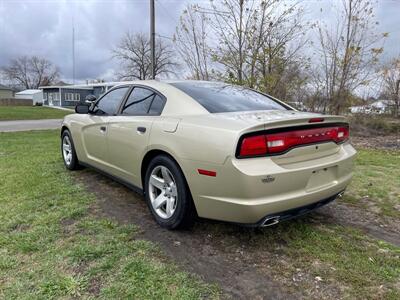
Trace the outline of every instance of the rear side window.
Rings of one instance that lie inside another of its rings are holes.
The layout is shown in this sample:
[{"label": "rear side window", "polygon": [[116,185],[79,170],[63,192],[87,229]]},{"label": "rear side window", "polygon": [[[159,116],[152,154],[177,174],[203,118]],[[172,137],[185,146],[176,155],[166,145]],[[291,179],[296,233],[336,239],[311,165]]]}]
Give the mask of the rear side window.
[{"label": "rear side window", "polygon": [[244,87],[215,82],[200,82],[191,81],[187,82],[180,82],[172,83],[170,84],[187,94],[194,99],[204,107],[211,113],[235,112],[240,111],[278,110],[287,110],[287,108],[274,100],[262,94]]},{"label": "rear side window", "polygon": [[159,95],[155,95],[151,106],[149,112],[150,115],[160,115],[163,109],[164,105],[164,101]]},{"label": "rear side window", "polygon": [[122,113],[124,115],[160,115],[162,111],[164,104],[164,100],[155,92],[151,90],[145,88],[139,87],[135,87],[128,98],[123,108]]}]

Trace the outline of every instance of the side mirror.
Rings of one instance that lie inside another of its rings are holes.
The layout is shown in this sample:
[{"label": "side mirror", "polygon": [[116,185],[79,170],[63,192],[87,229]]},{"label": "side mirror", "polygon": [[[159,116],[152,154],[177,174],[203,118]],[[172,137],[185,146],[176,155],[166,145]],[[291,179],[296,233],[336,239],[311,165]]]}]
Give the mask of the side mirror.
[{"label": "side mirror", "polygon": [[85,104],[77,104],[75,107],[75,112],[79,114],[88,114],[89,112],[89,105]]},{"label": "side mirror", "polygon": [[91,94],[89,95],[87,95],[85,99],[85,102],[91,104],[95,101],[97,100],[96,96],[95,96]]}]

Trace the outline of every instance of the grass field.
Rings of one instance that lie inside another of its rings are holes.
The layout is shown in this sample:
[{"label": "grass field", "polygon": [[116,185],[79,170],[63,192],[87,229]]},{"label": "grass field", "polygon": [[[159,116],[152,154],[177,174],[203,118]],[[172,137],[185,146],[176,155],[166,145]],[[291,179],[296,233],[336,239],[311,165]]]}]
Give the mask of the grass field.
[{"label": "grass field", "polygon": [[47,119],[59,119],[64,117],[65,115],[73,113],[73,111],[62,110],[58,109],[51,108],[38,106],[0,106],[0,121],[11,120],[24,120]]},{"label": "grass field", "polygon": [[133,226],[121,226],[109,220],[95,217],[89,213],[89,209],[94,202],[93,196],[85,192],[82,187],[73,184],[62,163],[59,153],[59,144],[58,132],[54,131],[39,132],[0,133],[0,299],[37,299],[82,297],[89,298],[96,296],[106,299],[112,298],[151,299],[181,299],[218,298],[217,288],[206,285],[194,277],[180,271],[166,260],[155,246],[149,242],[135,238],[137,229]]},{"label": "grass field", "polygon": [[[9,133],[0,133],[0,298],[11,299],[67,298],[80,297],[87,298],[182,299],[219,298],[218,288],[204,283],[197,278],[181,271],[167,260],[154,244],[137,238],[137,227],[119,225],[104,217],[97,217],[92,212],[96,199],[81,186],[73,184],[70,173],[66,172],[59,153],[59,137],[56,131]],[[300,289],[307,289],[307,284],[315,284],[314,277],[330,285],[341,286],[339,297],[365,299],[400,299],[400,248],[369,237],[358,230],[337,224],[321,223],[300,219],[292,222],[278,225],[245,241],[246,246],[263,254],[257,263],[266,267],[265,273],[293,283],[293,276],[300,272],[312,277],[309,281],[300,282]],[[351,205],[361,205],[356,201],[367,192],[385,214],[391,215],[398,191],[398,152],[360,150],[353,184],[349,188],[349,193],[354,196]],[[217,240],[225,238],[222,228],[230,225],[209,223],[208,227],[211,235]],[[224,240],[227,245],[238,243],[237,238],[233,237],[231,242]],[[367,182],[377,178],[381,181],[371,185]]]},{"label": "grass field", "polygon": [[400,218],[400,151],[390,151],[367,149],[358,152],[356,164],[356,171],[351,186],[346,192],[344,199],[347,202],[371,211],[379,215],[383,215]]}]

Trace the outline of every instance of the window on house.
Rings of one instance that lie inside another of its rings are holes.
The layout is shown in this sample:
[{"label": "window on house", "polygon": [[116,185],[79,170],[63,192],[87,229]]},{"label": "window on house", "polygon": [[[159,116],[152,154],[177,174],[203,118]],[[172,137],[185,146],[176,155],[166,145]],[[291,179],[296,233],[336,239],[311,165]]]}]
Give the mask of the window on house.
[{"label": "window on house", "polygon": [[52,101],[57,100],[59,100],[59,94],[57,93],[49,93],[48,95],[48,99]]},{"label": "window on house", "polygon": [[80,94],[79,93],[75,93],[74,96],[74,100],[76,101],[80,101]]}]

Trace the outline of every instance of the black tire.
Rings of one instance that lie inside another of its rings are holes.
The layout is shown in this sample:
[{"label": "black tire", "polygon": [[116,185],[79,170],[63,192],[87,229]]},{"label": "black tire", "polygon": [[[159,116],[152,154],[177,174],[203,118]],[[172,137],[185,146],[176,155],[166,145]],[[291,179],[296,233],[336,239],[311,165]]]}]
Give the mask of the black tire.
[{"label": "black tire", "polygon": [[[192,226],[197,216],[191,194],[184,176],[180,168],[175,161],[166,155],[159,155],[152,159],[147,168],[145,176],[145,184],[144,189],[146,202],[152,214],[156,221],[161,227],[169,229],[188,228]],[[150,196],[150,187],[149,183],[151,174],[156,168],[161,166],[162,167],[166,167],[172,175],[176,185],[177,196],[176,198],[175,211],[170,218],[161,218],[153,207]]]},{"label": "black tire", "polygon": [[[67,129],[62,132],[61,139],[61,152],[63,159],[64,164],[67,169],[72,170],[76,170],[81,169],[81,167],[78,160],[75,149],[71,134],[70,133]],[[71,155],[71,156],[70,160],[67,160],[65,156],[65,152],[63,151],[64,139],[68,139],[70,143]]]}]

